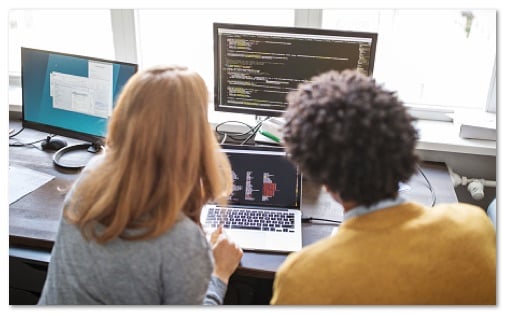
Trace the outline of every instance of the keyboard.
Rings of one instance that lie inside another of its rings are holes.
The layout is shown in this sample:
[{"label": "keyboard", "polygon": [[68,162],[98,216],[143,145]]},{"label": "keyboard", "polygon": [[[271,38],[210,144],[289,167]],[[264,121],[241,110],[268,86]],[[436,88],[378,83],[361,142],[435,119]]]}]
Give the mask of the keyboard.
[{"label": "keyboard", "polygon": [[238,229],[253,230],[275,232],[294,232],[295,225],[294,220],[294,214],[286,211],[266,210],[262,210],[243,208],[224,208],[220,207],[209,209],[205,222],[204,227],[209,228],[215,228],[222,224],[224,229]]}]

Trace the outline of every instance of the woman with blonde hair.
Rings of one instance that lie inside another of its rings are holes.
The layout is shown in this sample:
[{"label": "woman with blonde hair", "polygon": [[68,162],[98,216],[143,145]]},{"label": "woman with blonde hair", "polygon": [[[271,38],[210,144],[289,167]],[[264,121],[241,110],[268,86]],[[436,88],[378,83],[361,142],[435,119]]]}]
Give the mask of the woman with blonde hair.
[{"label": "woman with blonde hair", "polygon": [[235,244],[218,231],[213,236],[212,245],[206,240],[199,221],[201,207],[209,201],[225,202],[231,190],[231,170],[226,156],[218,150],[218,144],[207,119],[208,92],[204,82],[198,74],[183,67],[175,66],[159,66],[139,72],[130,79],[119,98],[110,121],[104,153],[91,160],[66,197],[61,221],[53,250],[46,281],[38,304],[222,304],[229,278],[238,265],[243,253]]}]

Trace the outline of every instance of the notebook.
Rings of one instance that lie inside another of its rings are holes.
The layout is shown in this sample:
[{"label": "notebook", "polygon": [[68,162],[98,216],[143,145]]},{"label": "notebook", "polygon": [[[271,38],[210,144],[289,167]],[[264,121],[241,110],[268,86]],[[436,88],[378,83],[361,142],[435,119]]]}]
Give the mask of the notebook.
[{"label": "notebook", "polygon": [[243,250],[275,252],[293,252],[302,249],[301,216],[300,206],[301,202],[302,180],[301,172],[287,160],[286,155],[282,148],[237,146],[223,145],[222,150],[227,154],[232,168],[233,180],[233,190],[230,196],[226,207],[209,204],[202,209],[201,222],[207,232],[215,229],[222,223],[225,233],[239,245]]}]

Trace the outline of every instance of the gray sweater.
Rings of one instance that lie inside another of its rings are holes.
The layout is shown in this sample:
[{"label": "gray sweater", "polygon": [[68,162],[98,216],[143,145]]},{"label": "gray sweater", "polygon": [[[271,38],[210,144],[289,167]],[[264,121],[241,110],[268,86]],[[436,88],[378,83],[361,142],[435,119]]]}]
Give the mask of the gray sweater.
[{"label": "gray sweater", "polygon": [[222,281],[211,275],[213,270],[213,258],[211,248],[202,231],[195,223],[184,215],[181,220],[165,233],[156,239],[141,241],[131,241],[116,239],[103,245],[84,239],[77,227],[62,219],[59,228],[51,256],[47,277],[43,289],[39,304],[109,304],[124,305],[129,304],[142,305],[177,304],[181,305],[200,304],[222,304],[227,287]]}]

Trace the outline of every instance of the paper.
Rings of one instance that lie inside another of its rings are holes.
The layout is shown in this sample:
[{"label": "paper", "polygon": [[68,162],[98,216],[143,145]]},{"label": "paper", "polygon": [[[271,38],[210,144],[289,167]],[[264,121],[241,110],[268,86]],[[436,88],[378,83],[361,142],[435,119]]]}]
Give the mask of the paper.
[{"label": "paper", "polygon": [[472,126],[483,128],[492,129],[496,129],[496,113],[490,113],[482,111],[472,110],[458,110],[452,115],[455,124],[467,125]]},{"label": "paper", "polygon": [[12,204],[26,195],[37,189],[54,178],[54,176],[41,172],[30,169],[25,167],[17,166],[9,166],[9,176],[8,180],[9,194],[9,204]]},{"label": "paper", "polygon": [[488,140],[497,140],[496,121],[496,115],[497,114],[474,110],[458,110],[452,115],[455,125],[460,129],[459,136],[462,138],[468,138]]},{"label": "paper", "polygon": [[59,109],[72,111],[94,116],[105,118],[109,117],[112,113],[113,99],[113,93],[112,89],[113,83],[113,69],[112,64],[96,62],[89,62],[88,67],[89,77],[77,76],[54,71],[50,75],[50,95],[53,100],[53,107]]}]

